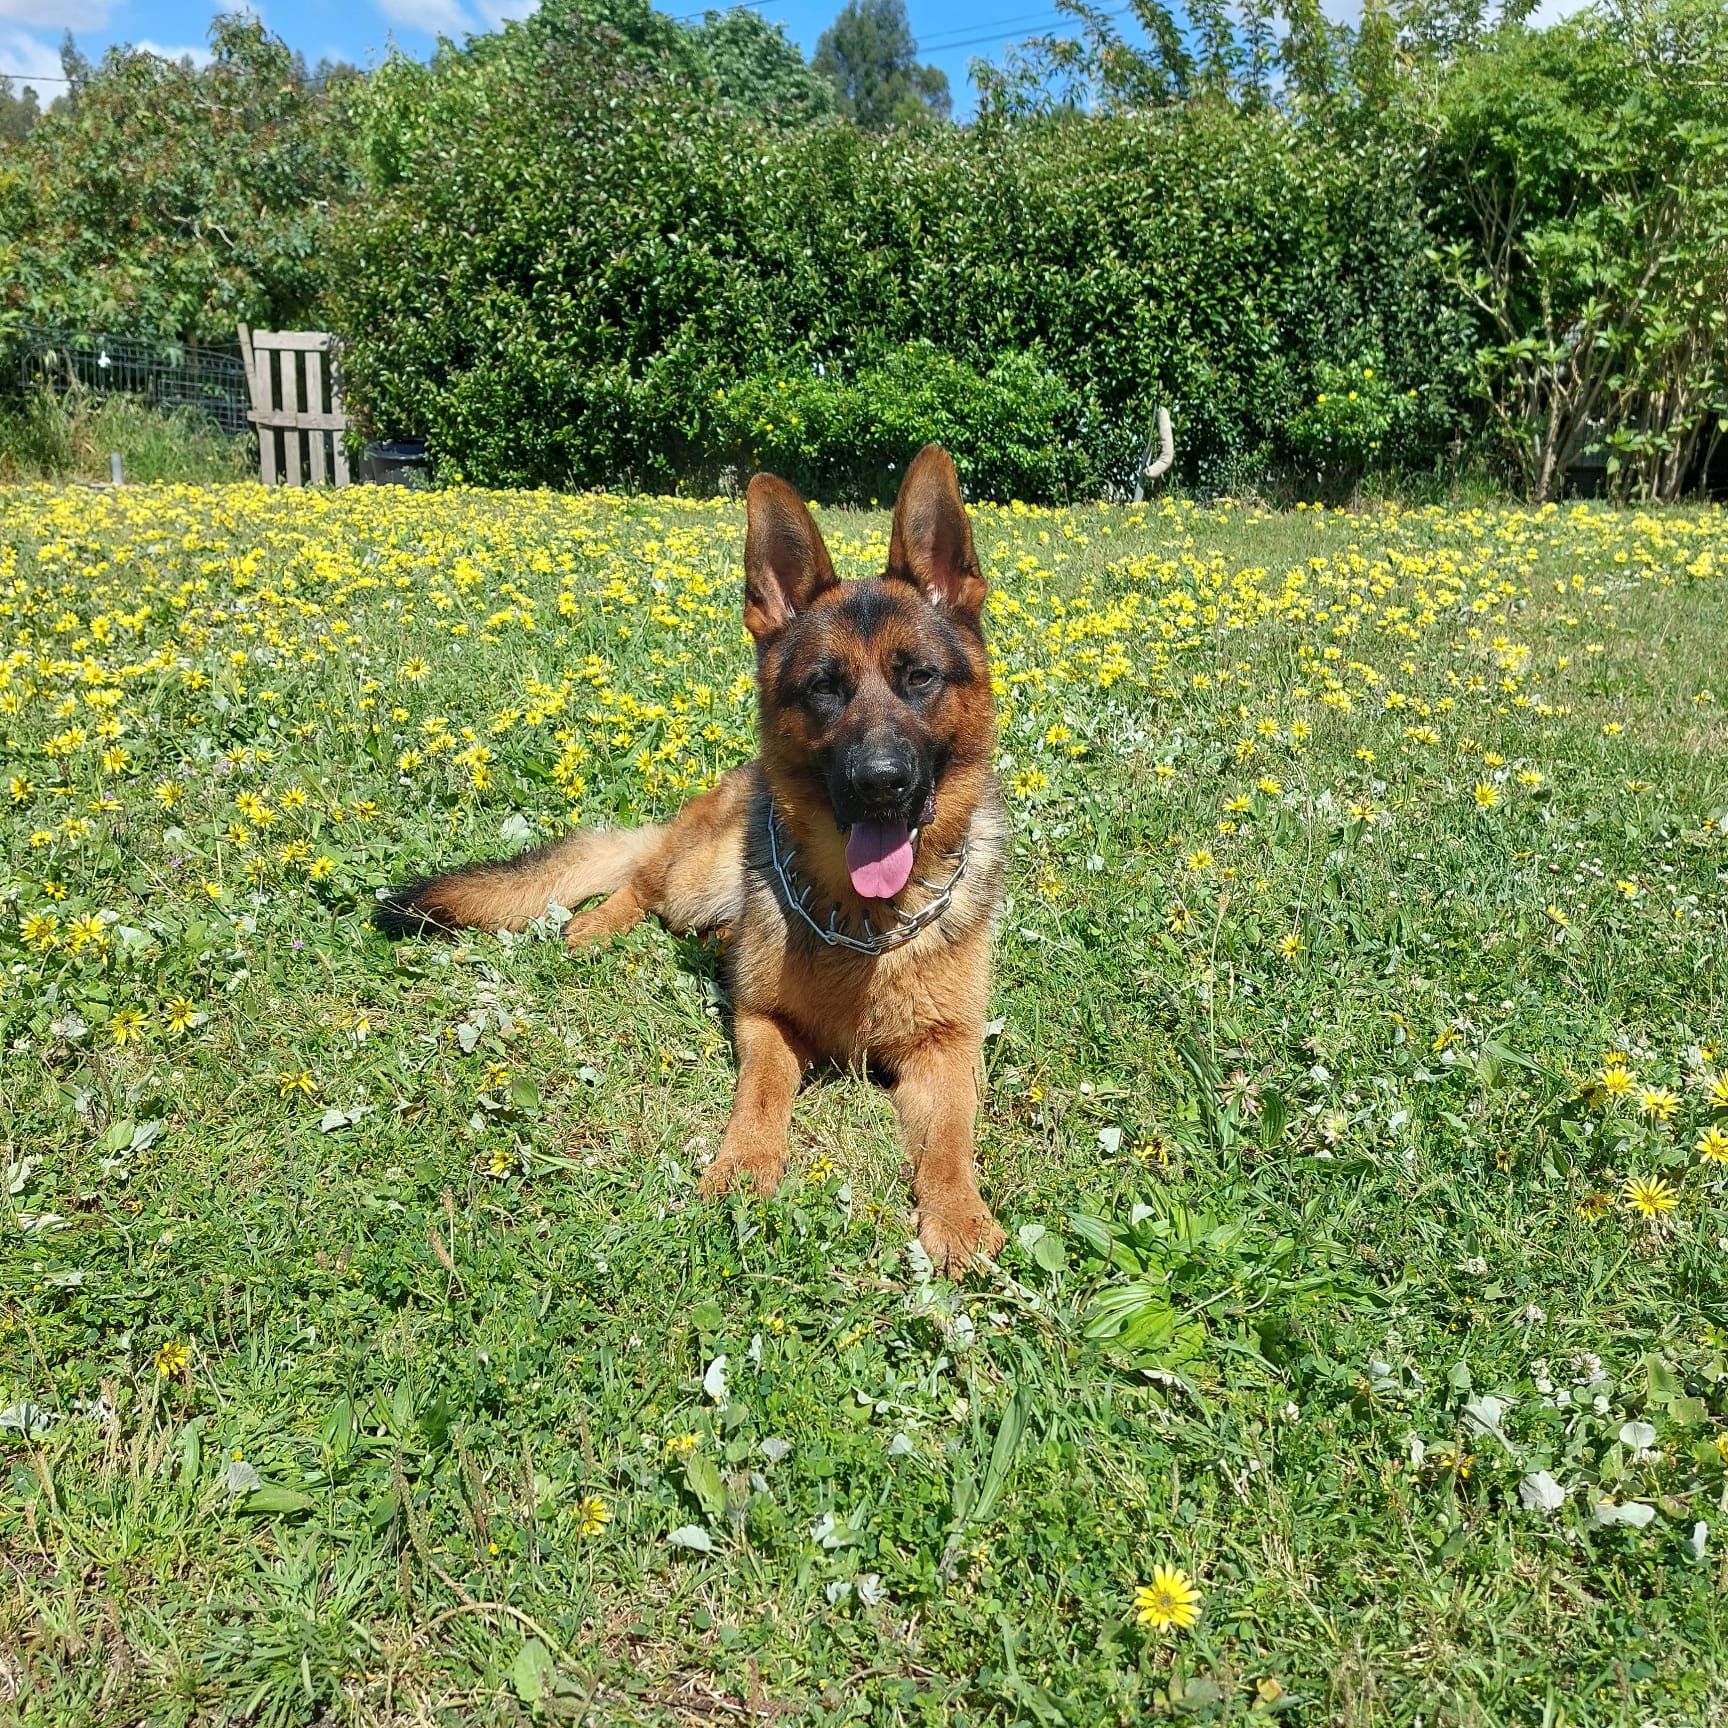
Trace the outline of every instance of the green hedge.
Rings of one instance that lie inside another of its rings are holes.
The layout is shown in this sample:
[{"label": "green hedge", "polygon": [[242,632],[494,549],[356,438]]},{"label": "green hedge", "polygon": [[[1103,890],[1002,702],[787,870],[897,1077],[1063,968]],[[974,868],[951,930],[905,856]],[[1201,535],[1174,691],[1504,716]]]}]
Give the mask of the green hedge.
[{"label": "green hedge", "polygon": [[441,472],[484,484],[710,486],[725,468],[776,463],[828,497],[879,496],[890,464],[930,436],[953,442],[969,485],[984,494],[1060,499],[1128,483],[1158,403],[1177,419],[1179,474],[1191,484],[1224,488],[1259,480],[1296,454],[1283,430],[1312,398],[1321,367],[1376,354],[1392,387],[1420,394],[1401,422],[1399,457],[1419,461],[1438,444],[1469,362],[1470,332],[1430,264],[1409,149],[1372,131],[1297,126],[1277,114],[1201,104],[1136,118],[1061,117],[865,136],[840,123],[775,131],[719,110],[691,83],[660,74],[626,43],[607,46],[548,10],[477,55],[448,52],[415,91],[411,144],[373,136],[394,178],[351,214],[335,266],[331,314],[346,340],[349,399],[377,432],[426,434]]}]

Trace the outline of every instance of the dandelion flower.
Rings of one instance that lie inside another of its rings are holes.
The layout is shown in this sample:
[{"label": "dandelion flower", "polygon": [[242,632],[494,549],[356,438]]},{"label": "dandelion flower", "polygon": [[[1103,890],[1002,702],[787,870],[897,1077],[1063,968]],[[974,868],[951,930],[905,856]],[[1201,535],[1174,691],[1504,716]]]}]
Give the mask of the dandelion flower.
[{"label": "dandelion flower", "polygon": [[1677,1095],[1670,1089],[1658,1086],[1641,1088],[1638,1097],[1638,1106],[1640,1113],[1665,1123],[1671,1120],[1678,1112],[1680,1101]]},{"label": "dandelion flower", "polygon": [[279,1075],[277,1081],[279,1096],[285,1099],[297,1092],[308,1097],[312,1096],[315,1090],[315,1083],[309,1071],[303,1070]]},{"label": "dandelion flower", "polygon": [[1622,1198],[1627,1208],[1652,1221],[1678,1206],[1678,1196],[1672,1185],[1663,1177],[1634,1177],[1627,1178],[1622,1190]]},{"label": "dandelion flower", "polygon": [[1712,1125],[1702,1130],[1696,1142],[1696,1149],[1702,1159],[1715,1163],[1728,1163],[1728,1134],[1719,1125]]},{"label": "dandelion flower", "polygon": [[1612,1097],[1623,1097],[1633,1091],[1635,1083],[1633,1076],[1623,1064],[1611,1060],[1605,1066],[1597,1082],[1605,1093]]},{"label": "dandelion flower", "polygon": [[156,1356],[155,1363],[158,1375],[165,1378],[179,1373],[189,1361],[190,1352],[188,1344],[176,1341],[168,1341],[161,1346]]},{"label": "dandelion flower", "polygon": [[109,1022],[109,1033],[114,1046],[123,1047],[135,1039],[143,1027],[145,1020],[143,1013],[135,1007],[125,1007],[114,1013]]},{"label": "dandelion flower", "polygon": [[1710,1101],[1715,1108],[1728,1110],[1728,1073],[1713,1076],[1710,1088]]},{"label": "dandelion flower", "polygon": [[1501,792],[1497,786],[1488,782],[1476,782],[1473,791],[1473,801],[1479,810],[1488,810],[1497,806],[1501,800]]},{"label": "dandelion flower", "polygon": [[39,952],[45,952],[57,945],[59,938],[58,920],[54,916],[38,913],[29,913],[21,921],[20,936],[26,946]]},{"label": "dandelion flower", "polygon": [[177,1033],[184,1033],[198,1023],[198,1012],[194,1004],[184,996],[177,996],[165,1004],[162,1012],[164,1021],[171,1030]]},{"label": "dandelion flower", "polygon": [[597,1536],[602,1533],[612,1517],[611,1511],[603,1499],[597,1495],[589,1494],[582,1497],[571,1509],[571,1516],[576,1520],[579,1534],[585,1537]]},{"label": "dandelion flower", "polygon": [[1155,1569],[1151,1584],[1136,1587],[1134,1598],[1135,1620],[1140,1624],[1160,1631],[1172,1627],[1187,1629],[1196,1623],[1201,1596],[1183,1570],[1159,1564]]}]

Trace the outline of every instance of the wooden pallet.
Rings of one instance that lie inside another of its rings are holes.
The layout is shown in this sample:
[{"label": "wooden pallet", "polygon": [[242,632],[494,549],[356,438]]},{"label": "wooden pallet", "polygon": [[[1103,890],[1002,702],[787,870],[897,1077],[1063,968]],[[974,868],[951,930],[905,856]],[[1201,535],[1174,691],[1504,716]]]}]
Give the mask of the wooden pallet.
[{"label": "wooden pallet", "polygon": [[252,405],[249,417],[258,429],[261,481],[266,484],[349,486],[351,479],[344,435],[347,429],[330,333],[299,331],[255,331],[243,323],[238,328]]}]

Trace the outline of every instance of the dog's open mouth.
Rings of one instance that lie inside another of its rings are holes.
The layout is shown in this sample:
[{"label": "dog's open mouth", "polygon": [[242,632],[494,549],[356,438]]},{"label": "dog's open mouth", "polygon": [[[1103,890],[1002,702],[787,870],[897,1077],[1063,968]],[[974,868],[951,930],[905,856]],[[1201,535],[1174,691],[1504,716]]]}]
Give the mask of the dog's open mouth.
[{"label": "dog's open mouth", "polygon": [[846,863],[853,889],[861,898],[887,900],[899,894],[911,878],[920,831],[936,819],[936,799],[933,791],[926,798],[915,826],[902,818],[863,819],[841,826],[846,838]]},{"label": "dog's open mouth", "polygon": [[911,878],[918,831],[903,820],[882,821],[869,820],[854,822],[849,832],[846,845],[846,863],[854,890],[861,898],[887,900],[898,894]]}]

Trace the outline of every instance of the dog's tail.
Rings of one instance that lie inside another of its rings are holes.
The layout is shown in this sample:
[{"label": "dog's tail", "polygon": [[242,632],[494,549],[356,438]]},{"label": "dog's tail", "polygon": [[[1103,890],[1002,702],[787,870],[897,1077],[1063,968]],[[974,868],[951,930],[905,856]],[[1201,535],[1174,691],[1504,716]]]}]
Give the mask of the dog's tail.
[{"label": "dog's tail", "polygon": [[379,928],[393,938],[432,929],[521,930],[555,903],[572,910],[588,899],[617,891],[666,835],[664,827],[650,826],[627,830],[583,830],[506,860],[479,863],[405,884],[381,901],[375,916]]}]

